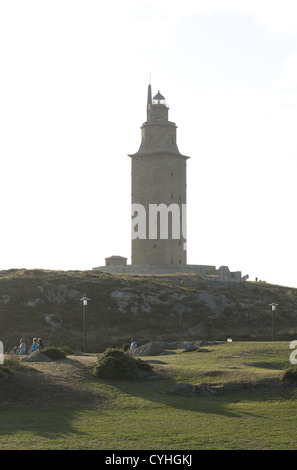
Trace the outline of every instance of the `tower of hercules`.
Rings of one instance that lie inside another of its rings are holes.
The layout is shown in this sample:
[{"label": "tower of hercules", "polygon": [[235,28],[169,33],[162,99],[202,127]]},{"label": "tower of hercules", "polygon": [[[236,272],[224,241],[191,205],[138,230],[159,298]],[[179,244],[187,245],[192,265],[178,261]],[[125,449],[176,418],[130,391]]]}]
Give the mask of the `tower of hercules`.
[{"label": "tower of hercules", "polygon": [[188,157],[181,154],[178,148],[176,138],[176,124],[168,119],[169,108],[166,104],[164,96],[159,92],[152,97],[151,85],[149,85],[147,100],[147,119],[141,127],[141,143],[137,153],[129,155],[131,161],[132,189],[132,265],[178,266],[187,264],[185,231],[186,217],[186,166]]}]

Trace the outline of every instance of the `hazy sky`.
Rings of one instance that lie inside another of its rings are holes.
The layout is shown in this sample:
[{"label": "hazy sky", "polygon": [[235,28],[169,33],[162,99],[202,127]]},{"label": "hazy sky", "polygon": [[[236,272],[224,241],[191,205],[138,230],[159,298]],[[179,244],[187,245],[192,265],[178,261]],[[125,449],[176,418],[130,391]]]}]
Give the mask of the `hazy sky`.
[{"label": "hazy sky", "polygon": [[297,287],[297,260],[296,213],[297,191],[297,0],[186,0],[182,2],[173,0],[117,0],[108,2],[88,0],[0,0],[0,108],[1,220],[0,268],[88,269],[105,264],[105,257],[112,255],[126,256],[131,263],[130,230],[131,162],[128,156],[138,150],[141,137],[140,128],[146,117],[147,87],[151,79],[153,94],[160,90],[170,107],[169,119],[177,124],[177,139],[179,150],[190,157],[187,168],[188,184],[188,264],[228,265],[231,270],[273,283]]}]

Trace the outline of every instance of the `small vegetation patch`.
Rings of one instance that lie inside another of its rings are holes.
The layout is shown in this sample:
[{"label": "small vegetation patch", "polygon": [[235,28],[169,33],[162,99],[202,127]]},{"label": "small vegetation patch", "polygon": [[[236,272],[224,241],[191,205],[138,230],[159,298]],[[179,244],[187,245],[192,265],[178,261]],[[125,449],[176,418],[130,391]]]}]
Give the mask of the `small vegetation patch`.
[{"label": "small vegetation patch", "polygon": [[139,359],[133,358],[128,353],[115,349],[107,349],[103,355],[99,358],[97,363],[93,370],[93,374],[97,377],[115,380],[133,380],[146,377],[152,373],[152,367],[147,363]]},{"label": "small vegetation patch", "polygon": [[282,382],[286,383],[290,385],[297,385],[297,371],[296,367],[290,367],[284,371],[281,378]]},{"label": "small vegetation patch", "polygon": [[19,358],[17,358],[13,356],[7,356],[6,358],[5,356],[4,364],[0,364],[0,380],[1,378],[1,377],[5,377],[6,374],[10,374],[17,370],[21,368],[21,365],[18,359]]},{"label": "small vegetation patch", "polygon": [[56,349],[58,349],[67,355],[73,355],[74,353],[73,349],[66,345],[62,346],[60,346]]},{"label": "small vegetation patch", "polygon": [[64,359],[66,357],[66,353],[60,349],[58,348],[52,347],[50,347],[43,350],[43,354],[52,360]]},{"label": "small vegetation patch", "polygon": [[6,368],[11,371],[16,370],[21,368],[21,365],[18,356],[8,355],[7,355],[4,360],[4,364],[0,367]]}]

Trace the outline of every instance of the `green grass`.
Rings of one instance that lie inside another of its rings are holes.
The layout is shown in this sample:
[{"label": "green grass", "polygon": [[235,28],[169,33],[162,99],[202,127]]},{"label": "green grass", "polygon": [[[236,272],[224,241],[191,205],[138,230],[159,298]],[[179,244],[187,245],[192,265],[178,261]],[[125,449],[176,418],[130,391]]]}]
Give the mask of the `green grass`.
[{"label": "green grass", "polygon": [[[83,408],[59,407],[41,408],[27,405],[7,408],[0,405],[0,449],[72,449],[141,450],[240,449],[266,450],[279,449],[296,449],[295,429],[297,413],[297,395],[294,389],[281,386],[278,380],[285,369],[290,367],[289,358],[289,342],[265,343],[224,343],[205,347],[206,352],[177,353],[157,358],[167,363],[155,367],[161,378],[138,381],[107,381],[93,378],[89,369],[90,383],[87,374],[85,387],[91,386],[93,393],[95,389],[106,398],[102,407],[92,409],[87,405]],[[219,385],[223,383],[249,383],[250,387],[241,391],[235,390],[212,396],[186,397],[168,393],[173,384],[179,381],[197,384],[205,382]],[[210,376],[204,374],[210,371],[217,371],[220,375]],[[0,404],[3,399],[0,382]],[[267,386],[266,379],[272,381],[273,385]],[[48,362],[44,367],[44,374],[49,367]],[[252,363],[267,363],[260,366]],[[60,367],[58,361],[54,367]]]},{"label": "green grass", "polygon": [[297,446],[294,431],[296,419],[296,399],[285,400],[275,397],[272,401],[260,393],[257,398],[252,400],[248,396],[231,400],[202,398],[196,404],[194,398],[182,399],[167,400],[163,403],[143,400],[135,405],[133,397],[129,399],[129,404],[117,403],[117,409],[94,412],[90,410],[79,411],[63,410],[7,410],[1,412],[0,436],[0,449],[103,449],[107,450],[142,449],[171,449],[175,450],[196,449],[293,449]]}]

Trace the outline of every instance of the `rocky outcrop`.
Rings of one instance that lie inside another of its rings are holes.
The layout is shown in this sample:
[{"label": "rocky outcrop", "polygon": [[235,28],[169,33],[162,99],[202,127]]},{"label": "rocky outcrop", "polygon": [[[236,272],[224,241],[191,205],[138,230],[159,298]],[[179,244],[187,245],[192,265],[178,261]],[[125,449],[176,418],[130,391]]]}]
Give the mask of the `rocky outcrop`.
[{"label": "rocky outcrop", "polygon": [[176,339],[194,341],[198,338],[202,340],[224,340],[230,338],[237,340],[271,340],[271,302],[278,302],[275,324],[277,340],[296,339],[297,329],[297,289],[257,282],[244,282],[234,283],[205,281],[198,275],[181,274],[163,275],[114,275],[91,271],[56,271],[19,269],[0,272],[0,311],[2,330],[2,340],[6,352],[11,350],[22,336],[29,345],[33,337],[42,337],[46,344],[58,346],[67,345],[76,351],[83,348],[83,307],[80,298],[87,296],[90,300],[87,307],[87,346],[90,351],[103,351],[109,346],[117,347],[129,342],[134,336],[139,344],[144,344],[150,341],[172,341]]},{"label": "rocky outcrop", "polygon": [[183,352],[188,352],[200,350],[204,352],[206,351],[205,349],[201,350],[200,348],[210,343],[199,341],[176,341],[172,342],[160,341],[151,342],[138,347],[135,349],[130,351],[130,354],[134,356],[155,356],[168,354],[168,351],[173,350],[183,350]]},{"label": "rocky outcrop", "polygon": [[52,360],[44,354],[38,351],[34,351],[36,352],[33,352],[26,357],[22,357],[21,360],[21,361],[26,362],[49,362]]}]

